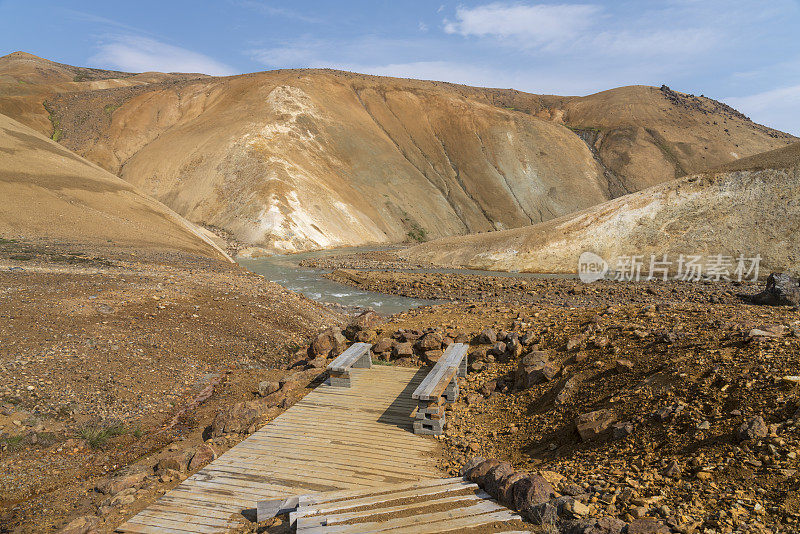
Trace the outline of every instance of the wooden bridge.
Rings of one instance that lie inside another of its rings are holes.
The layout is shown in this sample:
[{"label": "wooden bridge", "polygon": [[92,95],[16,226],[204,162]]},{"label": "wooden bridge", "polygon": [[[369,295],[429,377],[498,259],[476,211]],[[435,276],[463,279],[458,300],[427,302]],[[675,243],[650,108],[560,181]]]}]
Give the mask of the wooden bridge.
[{"label": "wooden bridge", "polygon": [[[258,501],[296,496],[328,495],[343,491],[385,494],[393,488],[402,488],[418,481],[438,479],[443,476],[437,467],[437,440],[413,434],[411,414],[416,404],[411,395],[426,375],[425,370],[376,366],[370,369],[351,369],[352,384],[350,388],[321,385],[289,409],[119,527],[117,531],[144,534],[222,533],[238,527],[254,517]],[[473,494],[467,516],[486,514],[485,521],[513,517],[497,504],[476,506]],[[316,522],[317,532],[326,531]]]}]

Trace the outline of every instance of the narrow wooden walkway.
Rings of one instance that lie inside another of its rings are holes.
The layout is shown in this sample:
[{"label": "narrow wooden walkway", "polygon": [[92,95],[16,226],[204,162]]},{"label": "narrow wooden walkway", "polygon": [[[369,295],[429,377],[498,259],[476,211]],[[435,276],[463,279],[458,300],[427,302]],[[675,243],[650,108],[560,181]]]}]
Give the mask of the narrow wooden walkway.
[{"label": "narrow wooden walkway", "polygon": [[435,440],[414,435],[410,416],[415,406],[411,396],[426,371],[375,365],[372,369],[354,369],[352,388],[337,388],[326,385],[319,386],[295,405],[198,472],[117,529],[121,532],[152,534],[223,533],[244,523],[244,514],[255,514],[256,503],[262,500],[338,490],[373,488],[386,485],[439,477]]}]

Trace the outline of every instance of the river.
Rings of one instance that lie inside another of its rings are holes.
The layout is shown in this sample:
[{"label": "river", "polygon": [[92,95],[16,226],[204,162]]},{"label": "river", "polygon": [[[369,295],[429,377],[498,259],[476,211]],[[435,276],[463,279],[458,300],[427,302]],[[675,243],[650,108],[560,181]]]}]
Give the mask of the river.
[{"label": "river", "polygon": [[[300,262],[306,259],[315,259],[367,251],[385,250],[377,247],[352,247],[282,255],[275,255],[259,258],[237,258],[238,263],[248,269],[290,290],[302,293],[309,298],[321,302],[336,303],[348,307],[371,308],[384,315],[388,315],[408,310],[415,307],[433,304],[437,301],[410,298],[362,290],[332,281],[324,277],[331,270],[315,269],[301,266]],[[396,269],[397,271],[416,272],[468,274],[487,276],[526,278],[534,278],[565,277],[565,275],[555,275],[509,272],[480,271],[464,269],[456,269],[434,268],[435,269]]]}]

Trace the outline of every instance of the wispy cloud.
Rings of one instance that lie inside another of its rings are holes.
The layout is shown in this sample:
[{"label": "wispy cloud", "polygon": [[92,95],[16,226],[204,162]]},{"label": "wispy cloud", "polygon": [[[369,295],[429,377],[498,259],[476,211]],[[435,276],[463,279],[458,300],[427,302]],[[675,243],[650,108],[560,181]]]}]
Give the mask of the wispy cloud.
[{"label": "wispy cloud", "polygon": [[312,24],[317,24],[324,21],[319,18],[307,15],[291,9],[276,7],[263,2],[252,0],[237,0],[233,4],[247,8],[271,17],[282,17]]},{"label": "wispy cloud", "polygon": [[[443,19],[443,28],[445,33],[496,41],[532,53],[546,52],[558,56],[579,55],[583,56],[620,55],[650,57],[660,55],[694,54],[707,50],[719,41],[718,32],[700,25],[694,27],[687,16],[676,17],[681,22],[676,25],[674,12],[676,8],[652,9],[626,21],[624,25],[619,25],[603,6],[592,4],[530,4],[496,2],[480,6],[456,8],[455,21]],[[689,3],[685,9],[692,8]]]},{"label": "wispy cloud", "polygon": [[506,39],[513,38],[518,42],[523,42],[531,46],[549,46],[571,40],[591,26],[602,10],[599,6],[587,4],[542,4],[534,5],[494,3],[470,8],[461,6],[457,8],[454,21],[444,20],[444,29],[445,33],[482,37],[489,36]]},{"label": "wispy cloud", "polygon": [[778,129],[800,135],[800,95],[800,85],[795,85],[770,90],[746,96],[724,98],[725,102],[749,116],[757,122],[768,124]]},{"label": "wispy cloud", "polygon": [[151,38],[132,35],[113,35],[105,38],[98,47],[98,52],[89,59],[90,64],[102,67],[132,72],[145,72],[149,71],[201,73],[213,75],[230,75],[235,73],[234,69],[205,55],[183,48],[167,44]]}]

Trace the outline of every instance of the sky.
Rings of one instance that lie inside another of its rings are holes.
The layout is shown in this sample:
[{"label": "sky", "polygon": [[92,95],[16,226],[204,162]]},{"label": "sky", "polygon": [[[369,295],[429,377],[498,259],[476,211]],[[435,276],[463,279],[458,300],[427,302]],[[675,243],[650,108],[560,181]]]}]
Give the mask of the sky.
[{"label": "sky", "polygon": [[674,90],[713,97],[735,107],[756,121],[800,136],[800,0],[740,1],[736,0],[586,1],[579,2],[370,0],[290,1],[251,0],[183,1],[66,1],[0,0],[0,55],[20,50],[66,64],[132,71],[198,72],[226,75],[283,68],[327,67],[371,74],[441,80],[479,86],[513,88],[533,93],[584,95],[627,84],[668,85]]}]

